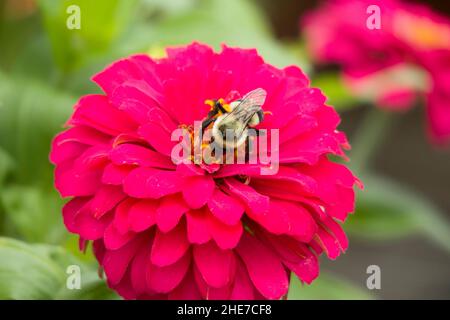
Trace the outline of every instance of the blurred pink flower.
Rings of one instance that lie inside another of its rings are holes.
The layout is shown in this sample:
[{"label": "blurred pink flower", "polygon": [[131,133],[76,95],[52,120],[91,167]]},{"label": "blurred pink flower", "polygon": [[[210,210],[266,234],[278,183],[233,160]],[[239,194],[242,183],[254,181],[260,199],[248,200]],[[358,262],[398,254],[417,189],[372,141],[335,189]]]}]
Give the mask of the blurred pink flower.
[{"label": "blurred pink flower", "polygon": [[[333,108],[325,105],[325,98],[320,91],[309,87],[309,81],[297,66],[278,69],[264,62],[256,51],[224,47],[218,54],[205,45],[193,44],[186,47],[168,49],[166,58],[156,60],[144,55],[137,55],[116,62],[93,78],[105,93],[85,96],[80,99],[68,124],[69,128],[54,139],[50,159],[56,165],[55,184],[62,196],[72,198],[63,209],[64,222],[68,230],[80,236],[80,248],[85,249],[88,241],[93,241],[94,252],[107,277],[108,285],[127,299],[278,299],[287,294],[290,273],[294,272],[303,282],[310,283],[319,275],[318,255],[324,251],[333,260],[348,247],[347,239],[337,220],[343,221],[354,208],[354,184],[359,182],[345,166],[328,161],[327,155],[343,156],[342,147],[348,147],[345,135],[335,129],[340,120]],[[277,175],[262,176],[257,165],[223,165],[207,172],[202,166],[185,164],[175,165],[171,160],[171,131],[204,118],[209,110],[203,106],[206,99],[224,97],[234,90],[244,94],[256,88],[267,90],[267,99],[263,109],[272,113],[260,124],[261,128],[280,128],[280,166]]]},{"label": "blurred pink flower", "polygon": [[[330,63],[342,66],[344,79],[355,94],[370,99],[382,107],[394,110],[405,110],[411,107],[418,98],[425,98],[430,132],[436,142],[443,143],[450,141],[450,87],[449,83],[450,71],[450,20],[441,16],[422,5],[413,4],[398,0],[331,0],[315,11],[306,15],[301,23],[312,58],[319,63]],[[371,13],[367,13],[367,8],[371,5],[378,5],[381,11],[381,28],[372,30],[367,27],[366,22]]]}]

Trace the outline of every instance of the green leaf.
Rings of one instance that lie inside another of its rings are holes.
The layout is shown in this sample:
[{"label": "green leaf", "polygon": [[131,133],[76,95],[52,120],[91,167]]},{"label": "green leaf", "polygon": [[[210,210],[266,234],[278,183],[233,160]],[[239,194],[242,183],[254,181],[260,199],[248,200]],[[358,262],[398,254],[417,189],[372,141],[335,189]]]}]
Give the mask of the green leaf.
[{"label": "green leaf", "polygon": [[12,160],[9,154],[0,147],[0,186],[2,185],[7,174],[11,169],[13,165],[12,164]]},{"label": "green leaf", "polygon": [[52,167],[49,162],[48,157],[50,149],[50,143],[55,134],[62,130],[63,125],[69,117],[76,99],[70,95],[56,90],[42,83],[18,78],[12,78],[0,73],[0,148],[4,149],[10,156],[14,165],[13,170],[15,182],[24,184],[35,183],[47,186],[52,182]]},{"label": "green leaf", "polygon": [[364,300],[373,299],[373,297],[368,291],[356,286],[349,282],[343,279],[322,271],[318,278],[310,285],[303,284],[294,274],[292,274],[288,297],[289,300],[342,300],[346,299],[351,300]]},{"label": "green leaf", "polygon": [[11,185],[0,193],[0,198],[6,219],[6,223],[10,224],[8,232],[30,242],[60,243],[67,235],[62,222],[61,215],[62,201],[55,190],[50,190],[46,192],[42,189],[35,187]]},{"label": "green leaf", "polygon": [[[7,5],[5,1],[0,1],[0,43],[2,44],[0,52],[0,67],[9,70],[16,60],[18,55],[27,47],[29,42],[33,40],[36,36],[39,36],[40,28],[39,29],[40,22],[36,15],[31,14],[27,16],[18,17],[14,17],[14,14],[9,14],[4,10]],[[16,2],[17,9],[26,5],[22,2],[20,3]],[[11,1],[8,5],[11,6]]]},{"label": "green leaf", "polygon": [[60,288],[65,278],[64,270],[47,255],[42,252],[36,252],[33,247],[12,239],[0,238],[0,299],[50,299]]},{"label": "green leaf", "polygon": [[2,228],[5,235],[18,237],[29,241],[55,243],[63,239],[64,235],[61,219],[61,201],[53,187],[53,167],[48,160],[51,140],[62,127],[68,118],[75,100],[72,96],[57,91],[44,84],[19,78],[12,78],[0,73],[0,180],[8,173],[8,178],[0,188],[0,200],[2,219]]},{"label": "green leaf", "polygon": [[[31,245],[9,238],[0,238],[0,299],[113,299],[118,297],[107,288],[104,281],[98,278],[94,267],[84,264],[61,248],[56,246],[42,245]],[[81,273],[81,288],[72,290],[68,289],[66,284],[68,276],[67,268],[72,265],[76,265],[80,267]]]},{"label": "green leaf", "polygon": [[449,221],[446,221],[445,216],[436,206],[419,194],[403,186],[385,178],[370,176],[362,178],[366,189],[358,194],[356,211],[354,215],[350,217],[346,223],[346,230],[351,233],[365,238],[387,240],[419,232],[425,234],[444,248],[450,251],[450,228]]},{"label": "green leaf", "polygon": [[194,7],[196,0],[169,0],[171,1],[163,0],[143,0],[141,4],[143,8],[153,14],[162,12],[168,14],[174,14],[186,11],[191,9]]},{"label": "green leaf", "polygon": [[117,294],[107,287],[104,279],[100,279],[98,274],[92,271],[87,272],[82,270],[82,284],[79,290],[68,289],[66,286],[61,290],[58,293],[54,298],[58,300],[116,300],[121,298]]},{"label": "green leaf", "polygon": [[[99,54],[108,50],[110,45],[123,31],[132,17],[136,4],[136,0],[61,0],[56,2],[53,0],[39,0],[39,4],[41,9],[45,26],[52,45],[53,54],[57,63],[63,72],[70,71],[77,68],[84,63],[86,59],[93,55]],[[67,26],[67,20],[71,16],[71,12],[67,13],[67,8],[72,5],[79,6],[80,12],[80,29],[69,29]]]},{"label": "green leaf", "polygon": [[148,49],[155,46],[182,45],[197,41],[211,45],[217,49],[224,43],[231,46],[237,46],[245,48],[257,48],[259,52],[267,61],[280,67],[292,64],[301,64],[306,69],[306,63],[275,39],[268,25],[267,20],[253,1],[245,0],[229,0],[225,3],[221,0],[200,0],[189,11],[185,11],[138,25],[131,31],[119,49],[124,54]]}]

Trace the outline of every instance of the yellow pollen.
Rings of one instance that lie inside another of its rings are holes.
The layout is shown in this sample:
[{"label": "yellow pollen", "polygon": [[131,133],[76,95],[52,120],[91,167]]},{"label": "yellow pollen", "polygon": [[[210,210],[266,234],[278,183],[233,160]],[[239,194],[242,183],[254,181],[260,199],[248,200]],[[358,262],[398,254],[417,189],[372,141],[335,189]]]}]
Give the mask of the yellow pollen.
[{"label": "yellow pollen", "polygon": [[210,99],[206,99],[204,103],[209,106],[210,106],[211,110],[214,108],[215,102],[212,100]]},{"label": "yellow pollen", "polygon": [[397,37],[418,49],[450,49],[450,28],[445,24],[438,22],[426,17],[421,17],[405,12],[401,11],[395,15],[393,20],[394,32]]}]

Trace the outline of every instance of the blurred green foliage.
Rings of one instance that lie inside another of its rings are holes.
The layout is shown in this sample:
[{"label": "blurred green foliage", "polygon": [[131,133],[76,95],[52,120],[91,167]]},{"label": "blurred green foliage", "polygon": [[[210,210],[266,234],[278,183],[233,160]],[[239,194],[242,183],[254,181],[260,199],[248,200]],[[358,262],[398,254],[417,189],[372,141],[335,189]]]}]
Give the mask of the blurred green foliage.
[{"label": "blurred green foliage", "polygon": [[[7,16],[5,6],[13,1],[0,0],[0,237],[0,298],[17,299],[116,299],[116,295],[108,290],[103,280],[99,279],[92,253],[82,254],[78,250],[76,237],[67,233],[61,219],[62,201],[53,187],[53,169],[48,160],[52,136],[61,131],[79,95],[100,91],[88,79],[116,59],[136,52],[161,52],[165,46],[185,44],[195,41],[207,43],[218,49],[222,43],[249,48],[257,48],[267,61],[280,67],[292,64],[300,65],[306,72],[310,70],[308,62],[300,52],[301,45],[284,44],[275,38],[263,13],[253,0],[37,0],[36,5],[28,14]],[[381,182],[370,182],[368,191],[360,194],[358,213],[350,219],[349,228],[355,235],[368,236],[379,239],[424,230],[433,235],[439,243],[449,242],[444,223],[426,215],[431,206],[410,195],[396,197]],[[369,297],[366,293],[343,280],[323,273],[311,287],[301,285],[298,280],[293,281],[290,299],[335,298],[364,299]],[[333,104],[343,111],[356,104],[340,82],[337,74],[326,74],[316,78],[313,84],[324,89]],[[66,269],[69,264],[81,265],[83,273],[82,290],[69,290],[65,288]],[[69,30],[66,25],[68,7],[74,4],[81,8],[81,30]],[[20,5],[14,8],[20,11]]]},{"label": "blurred green foliage", "polygon": [[360,105],[361,101],[359,101],[354,97],[351,94],[344,84],[342,78],[338,72],[326,72],[319,74],[313,78],[312,85],[313,86],[321,89],[328,98],[327,103],[333,106],[340,112],[347,111]]},{"label": "blurred green foliage", "polygon": [[[82,65],[86,59],[95,55],[103,53],[107,51],[112,42],[122,33],[131,20],[137,1],[133,0],[98,0],[94,1],[86,0],[79,0],[75,1],[69,0],[56,1],[52,0],[39,0],[40,7],[46,32],[50,40],[52,49],[53,55],[58,66],[64,71],[69,71]],[[73,14],[68,8],[73,5],[78,5],[80,12],[80,29],[69,29],[67,26],[68,17]]]},{"label": "blurred green foliage", "polygon": [[369,300],[375,298],[366,290],[350,283],[350,282],[339,277],[325,272],[321,272],[320,276],[310,285],[303,284],[295,275],[291,275],[291,285],[288,296],[288,300],[365,300]]},{"label": "blurred green foliage", "polygon": [[421,233],[433,240],[444,249],[450,252],[450,228],[444,217],[444,213],[439,210],[435,205],[416,192],[387,178],[372,175],[368,175],[363,177],[366,187],[364,191],[358,193],[357,208],[355,214],[350,217],[346,223],[345,227],[348,232],[357,236],[372,240],[391,240],[413,234],[417,234]]},{"label": "blurred green foliage", "polygon": [[[97,272],[92,266],[88,265],[77,259],[63,248],[56,246],[41,244],[34,244],[32,245],[12,239],[4,238],[0,238],[0,299],[116,299],[117,295],[107,288],[103,280],[99,279]],[[69,274],[68,267],[74,265],[80,267],[81,283],[81,289],[68,289],[66,283]]]}]

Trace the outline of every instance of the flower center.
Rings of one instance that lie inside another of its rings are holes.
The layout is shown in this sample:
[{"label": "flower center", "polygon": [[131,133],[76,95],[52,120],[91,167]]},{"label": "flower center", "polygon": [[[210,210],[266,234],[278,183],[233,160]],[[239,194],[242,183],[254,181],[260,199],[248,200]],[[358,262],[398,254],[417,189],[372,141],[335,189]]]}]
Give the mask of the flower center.
[{"label": "flower center", "polygon": [[[267,159],[274,153],[278,158],[278,132],[275,128],[270,130],[270,135],[267,134],[267,130],[254,128],[263,121],[265,115],[271,112],[263,112],[262,107],[266,98],[266,91],[258,87],[241,98],[234,92],[230,93],[226,99],[222,98],[215,100],[206,100],[205,105],[210,107],[206,116],[192,125],[185,125],[179,126],[184,129],[183,136],[188,142],[183,141],[183,163],[193,163],[210,172],[216,171],[224,164],[240,164],[269,165]],[[271,149],[269,153],[267,139],[269,135],[271,139],[270,145]],[[277,131],[274,135],[273,130]]]}]

